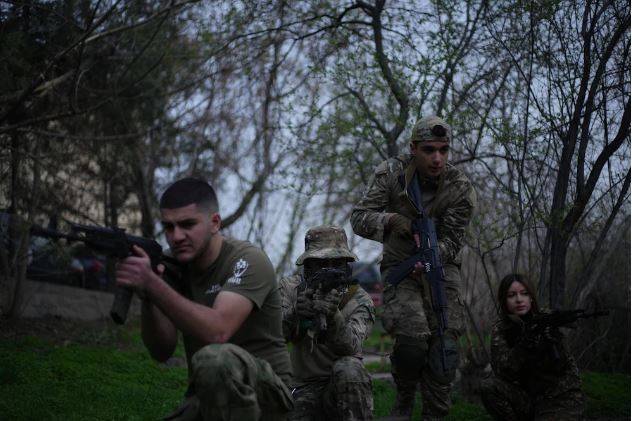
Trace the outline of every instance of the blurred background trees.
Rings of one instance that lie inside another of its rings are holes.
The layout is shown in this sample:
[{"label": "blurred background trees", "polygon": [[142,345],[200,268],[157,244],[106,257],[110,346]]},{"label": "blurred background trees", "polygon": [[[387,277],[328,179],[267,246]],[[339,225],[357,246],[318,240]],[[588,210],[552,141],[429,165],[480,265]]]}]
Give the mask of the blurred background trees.
[{"label": "blurred background trees", "polygon": [[453,162],[469,175],[479,194],[479,205],[463,255],[464,289],[473,345],[488,331],[495,312],[494,294],[498,280],[511,270],[529,273],[548,307],[616,308],[609,320],[601,320],[573,336],[582,364],[612,370],[629,370],[630,252],[630,11],[629,2],[440,0],[426,1],[224,1],[204,2],[181,1],[57,0],[0,2],[0,207],[33,222],[50,218],[123,227],[138,234],[161,237],[156,199],[172,179],[191,174],[207,178],[218,190],[226,232],[263,246],[281,275],[293,271],[307,227],[323,223],[344,225],[354,248],[363,260],[378,261],[380,245],[352,236],[347,217],[378,162],[406,150],[411,126],[418,117],[437,113],[454,125]]}]

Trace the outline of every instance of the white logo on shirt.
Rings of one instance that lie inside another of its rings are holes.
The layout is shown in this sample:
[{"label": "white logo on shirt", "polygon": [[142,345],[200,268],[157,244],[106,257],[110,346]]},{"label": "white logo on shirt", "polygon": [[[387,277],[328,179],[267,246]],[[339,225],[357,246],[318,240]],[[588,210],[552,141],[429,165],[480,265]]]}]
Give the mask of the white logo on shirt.
[{"label": "white logo on shirt", "polygon": [[217,284],[213,284],[212,286],[208,288],[205,292],[205,294],[209,295],[214,294],[220,291],[221,289],[221,285]]},{"label": "white logo on shirt", "polygon": [[239,259],[235,264],[234,269],[234,273],[232,277],[227,280],[227,283],[237,285],[241,284],[241,278],[249,266],[248,262],[243,259]]},{"label": "white logo on shirt", "polygon": [[228,279],[227,282],[229,284],[239,285],[241,282],[241,278],[232,277]]}]

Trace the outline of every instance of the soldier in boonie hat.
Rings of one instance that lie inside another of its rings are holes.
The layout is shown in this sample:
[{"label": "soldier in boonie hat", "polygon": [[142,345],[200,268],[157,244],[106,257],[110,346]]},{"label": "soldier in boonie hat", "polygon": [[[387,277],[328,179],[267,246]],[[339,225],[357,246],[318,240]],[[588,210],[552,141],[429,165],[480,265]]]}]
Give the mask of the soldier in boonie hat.
[{"label": "soldier in boonie hat", "polygon": [[342,228],[335,226],[318,226],[308,230],[305,237],[305,252],[297,259],[296,264],[301,266],[306,259],[328,259],[345,258],[351,261],[357,261],[357,256],[349,250],[347,243],[347,237],[345,232]]},{"label": "soldier in boonie hat", "polygon": [[317,226],[308,230],[305,236],[305,252],[297,259],[296,264],[303,267],[303,273],[284,278],[280,282],[283,313],[283,329],[287,341],[292,343],[291,357],[294,376],[293,385],[294,410],[288,416],[289,421],[312,419],[371,419],[373,404],[370,375],[362,363],[362,344],[370,332],[375,319],[375,313],[372,300],[369,294],[352,281],[349,263],[358,259],[349,249],[344,229],[336,226]]}]

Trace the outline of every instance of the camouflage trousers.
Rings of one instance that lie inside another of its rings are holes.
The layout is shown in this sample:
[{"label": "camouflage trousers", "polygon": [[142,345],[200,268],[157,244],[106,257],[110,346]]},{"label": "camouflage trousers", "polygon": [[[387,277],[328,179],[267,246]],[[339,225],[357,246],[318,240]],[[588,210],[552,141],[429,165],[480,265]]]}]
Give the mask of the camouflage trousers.
[{"label": "camouflage trousers", "polygon": [[342,357],[334,363],[331,377],[307,383],[297,384],[293,392],[295,402],[293,411],[289,414],[288,419],[292,421],[347,420],[367,420],[372,419],[373,401],[371,379],[361,360],[355,357]]},{"label": "camouflage trousers", "polygon": [[496,420],[513,421],[533,420],[542,421],[573,421],[582,419],[583,408],[585,399],[582,391],[577,388],[570,389],[560,392],[545,392],[541,395],[531,396],[520,386],[492,376],[481,384],[481,397],[484,405],[489,414]]},{"label": "camouflage trousers", "polygon": [[[393,337],[400,335],[419,338],[427,340],[431,336],[431,332],[437,328],[437,323],[432,310],[430,290],[425,280],[411,275],[403,280],[395,287],[387,285],[384,291],[384,308],[382,316],[382,323],[386,331]],[[454,331],[458,337],[463,327],[463,303],[460,297],[459,288],[460,280],[459,268],[453,264],[448,264],[444,266],[445,276],[445,288],[447,303],[447,321],[448,329]],[[384,280],[388,275],[387,270],[382,276]]]},{"label": "camouflage trousers", "polygon": [[405,396],[414,403],[414,395],[418,384],[421,393],[422,401],[422,411],[424,418],[440,418],[447,415],[451,405],[450,394],[459,359],[457,341],[463,327],[463,306],[458,289],[459,269],[453,265],[446,265],[446,279],[445,288],[447,303],[447,328],[443,338],[445,354],[442,358],[440,339],[436,334],[437,322],[432,309],[429,287],[423,280],[410,277],[403,280],[395,287],[388,285],[384,292],[384,310],[382,316],[382,323],[385,329],[394,339],[394,350],[391,356],[392,372],[398,393],[398,398]]},{"label": "camouflage trousers", "polygon": [[293,407],[291,394],[284,382],[277,376],[268,362],[253,356],[242,348],[233,344],[212,344],[204,347],[194,354],[191,361],[192,367],[189,389],[181,406],[164,420],[188,421],[229,420],[264,420],[269,421],[286,420],[288,411]]}]

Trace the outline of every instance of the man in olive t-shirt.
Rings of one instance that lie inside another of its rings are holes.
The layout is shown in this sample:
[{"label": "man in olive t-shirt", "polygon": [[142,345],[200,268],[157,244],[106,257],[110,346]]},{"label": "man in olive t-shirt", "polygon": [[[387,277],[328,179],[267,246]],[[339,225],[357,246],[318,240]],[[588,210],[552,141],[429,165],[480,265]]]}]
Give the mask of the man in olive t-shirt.
[{"label": "man in olive t-shirt", "polygon": [[291,376],[289,356],[283,339],[281,304],[273,268],[265,253],[250,243],[223,237],[219,231],[221,224],[215,192],[206,182],[191,177],[174,182],[164,193],[160,202],[162,224],[173,255],[182,265],[181,276],[163,281],[164,266],[159,265],[155,273],[152,269],[149,259],[142,249],[135,247],[135,255],[124,260],[117,267],[117,284],[134,289],[142,300],[141,329],[143,341],[154,359],[164,362],[172,355],[177,344],[178,330],[183,334],[189,372],[189,386],[183,404],[166,419],[181,420],[274,420],[285,419],[293,404],[287,384]]}]

